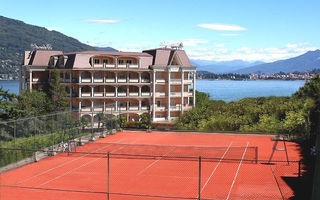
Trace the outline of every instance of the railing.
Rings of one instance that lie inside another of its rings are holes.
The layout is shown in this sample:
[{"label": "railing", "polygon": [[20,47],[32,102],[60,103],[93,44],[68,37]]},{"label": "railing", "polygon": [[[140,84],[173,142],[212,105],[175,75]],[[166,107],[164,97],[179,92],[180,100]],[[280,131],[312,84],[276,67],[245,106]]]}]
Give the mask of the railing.
[{"label": "railing", "polygon": [[139,96],[139,93],[137,92],[133,92],[129,93],[129,96]]},{"label": "railing", "polygon": [[93,111],[98,112],[102,112],[103,111],[103,107],[95,107],[94,106]]},{"label": "railing", "polygon": [[116,93],[114,92],[106,92],[105,95],[107,97],[114,97]]},{"label": "railing", "polygon": [[104,82],[103,78],[95,78],[94,81],[94,83],[103,83]]},{"label": "railing", "polygon": [[140,67],[136,64],[128,64],[128,67],[131,68],[137,68]]},{"label": "railing", "polygon": [[81,97],[91,97],[91,92],[82,92],[81,95]]},{"label": "railing", "polygon": [[127,79],[118,79],[118,83],[126,83],[127,81]]},{"label": "railing", "polygon": [[91,107],[83,107],[85,108],[81,108],[80,111],[83,112],[91,112]]},{"label": "railing", "polygon": [[166,95],[166,93],[164,92],[157,92],[155,93],[156,97],[165,97]]},{"label": "railing", "polygon": [[170,83],[173,84],[181,84],[181,79],[171,79]]},{"label": "railing", "polygon": [[164,79],[156,79],[156,83],[166,83],[166,80]]},{"label": "railing", "polygon": [[91,83],[91,78],[82,78],[81,81],[81,83]]},{"label": "railing", "polygon": [[115,68],[115,64],[105,64],[105,68]]},{"label": "railing", "polygon": [[102,92],[94,92],[93,96],[96,97],[103,97],[104,95],[104,93]]},{"label": "railing", "polygon": [[192,80],[190,79],[186,79],[185,81],[184,79],[184,84],[192,84]]},{"label": "railing", "polygon": [[143,111],[149,110],[151,108],[148,106],[142,106],[141,109]]},{"label": "railing", "polygon": [[125,93],[118,92],[118,96],[120,97],[124,97],[128,95]]},{"label": "railing", "polygon": [[106,78],[105,81],[107,83],[115,83],[115,78]]},{"label": "railing", "polygon": [[153,121],[157,122],[162,121],[166,121],[166,117],[157,117],[153,119],[155,120]]},{"label": "railing", "polygon": [[170,106],[170,111],[180,111],[181,110],[181,106]]},{"label": "railing", "polygon": [[164,106],[159,106],[161,107],[156,106],[155,109],[157,111],[166,111],[166,107]]},{"label": "railing", "polygon": [[103,64],[93,64],[93,67],[96,68],[103,68]]},{"label": "railing", "polygon": [[129,82],[132,83],[139,83],[139,79],[129,79]]},{"label": "railing", "polygon": [[130,106],[129,109],[131,111],[138,111],[139,109],[139,107],[137,106]]},{"label": "railing", "polygon": [[127,68],[127,65],[125,64],[118,64],[118,68]]},{"label": "railing", "polygon": [[144,83],[150,83],[150,79],[141,79],[141,82]]},{"label": "railing", "polygon": [[181,92],[170,92],[171,97],[180,97],[181,96]]},{"label": "railing", "polygon": [[184,97],[189,97],[193,96],[193,93],[191,92],[184,92]]},{"label": "railing", "polygon": [[143,92],[142,91],[141,96],[151,96],[151,92]]}]

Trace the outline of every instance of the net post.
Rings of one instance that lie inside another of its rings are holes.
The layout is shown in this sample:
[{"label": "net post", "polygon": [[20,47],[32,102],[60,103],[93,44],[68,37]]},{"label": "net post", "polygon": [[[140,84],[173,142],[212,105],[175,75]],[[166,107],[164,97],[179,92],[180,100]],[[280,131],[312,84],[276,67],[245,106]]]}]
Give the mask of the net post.
[{"label": "net post", "polygon": [[198,185],[198,200],[202,199],[201,198],[201,156],[199,156],[199,170]]},{"label": "net post", "polygon": [[298,165],[298,176],[300,179],[301,175],[301,160],[299,160]]},{"label": "net post", "polygon": [[256,145],[255,149],[256,147],[256,151],[255,160],[256,164],[258,164],[258,147]]},{"label": "net post", "polygon": [[109,169],[110,165],[110,154],[108,151],[107,156],[107,200],[109,200],[109,185],[110,179],[109,181],[110,177],[110,169],[109,171],[110,167]]}]

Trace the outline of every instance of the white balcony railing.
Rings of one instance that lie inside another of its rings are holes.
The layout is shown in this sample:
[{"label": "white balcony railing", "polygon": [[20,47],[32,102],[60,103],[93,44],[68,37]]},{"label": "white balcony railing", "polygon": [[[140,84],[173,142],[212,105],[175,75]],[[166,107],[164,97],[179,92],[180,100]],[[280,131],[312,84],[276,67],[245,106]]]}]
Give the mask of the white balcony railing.
[{"label": "white balcony railing", "polygon": [[192,80],[190,79],[186,79],[185,81],[184,79],[184,84],[192,84]]},{"label": "white balcony railing", "polygon": [[82,78],[81,81],[81,83],[91,83],[91,78]]},{"label": "white balcony railing", "polygon": [[155,93],[156,97],[165,97],[166,96],[165,92],[157,92]]},{"label": "white balcony railing", "polygon": [[127,81],[127,79],[118,79],[118,83],[126,83]]},{"label": "white balcony railing", "polygon": [[127,109],[127,107],[119,107],[118,109],[121,111],[126,111]]},{"label": "white balcony railing", "polygon": [[161,107],[156,106],[155,110],[158,111],[166,111],[166,107],[164,106],[159,106]]},{"label": "white balcony railing", "polygon": [[118,92],[118,96],[120,97],[124,97],[128,95],[124,92],[122,93],[123,92]]},{"label": "white balcony railing", "polygon": [[181,96],[181,92],[170,92],[171,97],[180,97]]},{"label": "white balcony railing", "polygon": [[94,64],[93,67],[96,68],[103,68],[103,64]]},{"label": "white balcony railing", "polygon": [[139,96],[139,93],[137,92],[133,92],[129,93],[129,96]]},{"label": "white balcony railing", "polygon": [[108,97],[114,97],[115,96],[115,92],[106,92],[105,96]]},{"label": "white balcony railing", "polygon": [[114,83],[115,82],[115,78],[106,78],[105,81],[107,83]]},{"label": "white balcony railing", "polygon": [[91,112],[91,107],[83,107],[85,108],[81,108],[80,111],[83,112]]},{"label": "white balcony railing", "polygon": [[173,84],[181,84],[181,79],[171,79],[170,83]]},{"label": "white balcony railing", "polygon": [[105,68],[115,68],[115,64],[105,64]]},{"label": "white balcony railing", "polygon": [[127,68],[127,65],[125,64],[118,64],[118,68]]},{"label": "white balcony railing", "polygon": [[150,83],[150,79],[141,79],[141,82],[144,83]]},{"label": "white balcony railing", "polygon": [[170,111],[180,111],[181,109],[181,107],[179,106],[170,106]]},{"label": "white balcony railing", "polygon": [[156,83],[166,83],[166,80],[164,79],[156,79]]},{"label": "white balcony railing", "polygon": [[141,109],[142,110],[144,111],[149,110],[149,107],[147,106],[142,106]]},{"label": "white balcony railing", "polygon": [[141,95],[144,96],[150,96],[152,94],[149,92],[142,92]]},{"label": "white balcony railing", "polygon": [[129,64],[129,66],[128,64],[129,68],[138,68],[138,65],[136,64]]},{"label": "white balcony railing", "polygon": [[32,82],[39,82],[41,80],[38,78],[32,78]]},{"label": "white balcony railing", "polygon": [[139,109],[139,107],[137,106],[130,106],[129,109],[129,111],[138,111]]},{"label": "white balcony railing", "polygon": [[103,111],[103,107],[96,107],[92,109],[94,110],[92,111],[98,112],[102,112]]},{"label": "white balcony railing", "polygon": [[191,92],[184,92],[184,97],[189,97],[193,96],[193,93]]},{"label": "white balcony railing", "polygon": [[81,95],[81,97],[91,97],[91,92],[82,92]]},{"label": "white balcony railing", "polygon": [[103,83],[103,78],[96,78],[92,81],[94,81],[94,83]]},{"label": "white balcony railing", "polygon": [[129,82],[132,83],[139,83],[139,79],[129,79]]},{"label": "white balcony railing", "polygon": [[93,96],[96,97],[103,97],[103,92],[94,92]]},{"label": "white balcony railing", "polygon": [[166,121],[166,118],[164,117],[157,117],[153,119],[155,120],[154,121],[158,122],[165,121]]}]

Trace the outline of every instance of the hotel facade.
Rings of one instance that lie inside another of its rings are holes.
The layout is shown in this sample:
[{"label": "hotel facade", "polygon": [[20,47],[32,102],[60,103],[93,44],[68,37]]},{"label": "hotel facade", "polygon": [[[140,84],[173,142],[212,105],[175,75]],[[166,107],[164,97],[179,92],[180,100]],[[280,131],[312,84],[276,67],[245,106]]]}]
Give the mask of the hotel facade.
[{"label": "hotel facade", "polygon": [[184,50],[168,48],[159,48],[137,52],[97,51],[88,51],[68,53],[63,53],[62,51],[42,50],[26,51],[20,72],[20,92],[27,90],[43,90],[46,83],[50,82],[51,72],[56,69],[60,74],[61,82],[65,87],[70,104],[70,108],[76,117],[86,117],[95,124],[97,123],[97,113],[103,113],[106,115],[125,115],[129,121],[138,121],[141,114],[146,114],[154,122],[171,122],[177,119],[181,113],[192,108],[195,104],[196,71],[196,67],[192,65]]}]

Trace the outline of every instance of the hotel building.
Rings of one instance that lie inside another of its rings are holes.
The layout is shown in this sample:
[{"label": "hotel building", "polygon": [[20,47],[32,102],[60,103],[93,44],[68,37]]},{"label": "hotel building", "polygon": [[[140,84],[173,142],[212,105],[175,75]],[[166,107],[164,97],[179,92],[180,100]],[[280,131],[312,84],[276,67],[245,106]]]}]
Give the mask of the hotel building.
[{"label": "hotel building", "polygon": [[50,75],[53,70],[58,70],[61,78],[61,83],[65,86],[70,104],[70,108],[74,113],[76,117],[86,117],[96,124],[97,121],[96,116],[99,112],[108,115],[125,115],[129,121],[139,121],[139,115],[145,113],[154,122],[171,122],[175,120],[181,112],[188,110],[195,105],[195,90],[189,90],[196,87],[196,67],[191,64],[189,59],[183,50],[169,48],[160,48],[138,52],[96,51],[88,51],[68,53],[63,53],[62,51],[42,50],[26,51],[25,53],[20,75],[20,92],[27,90],[43,90],[44,85],[50,81]]}]

